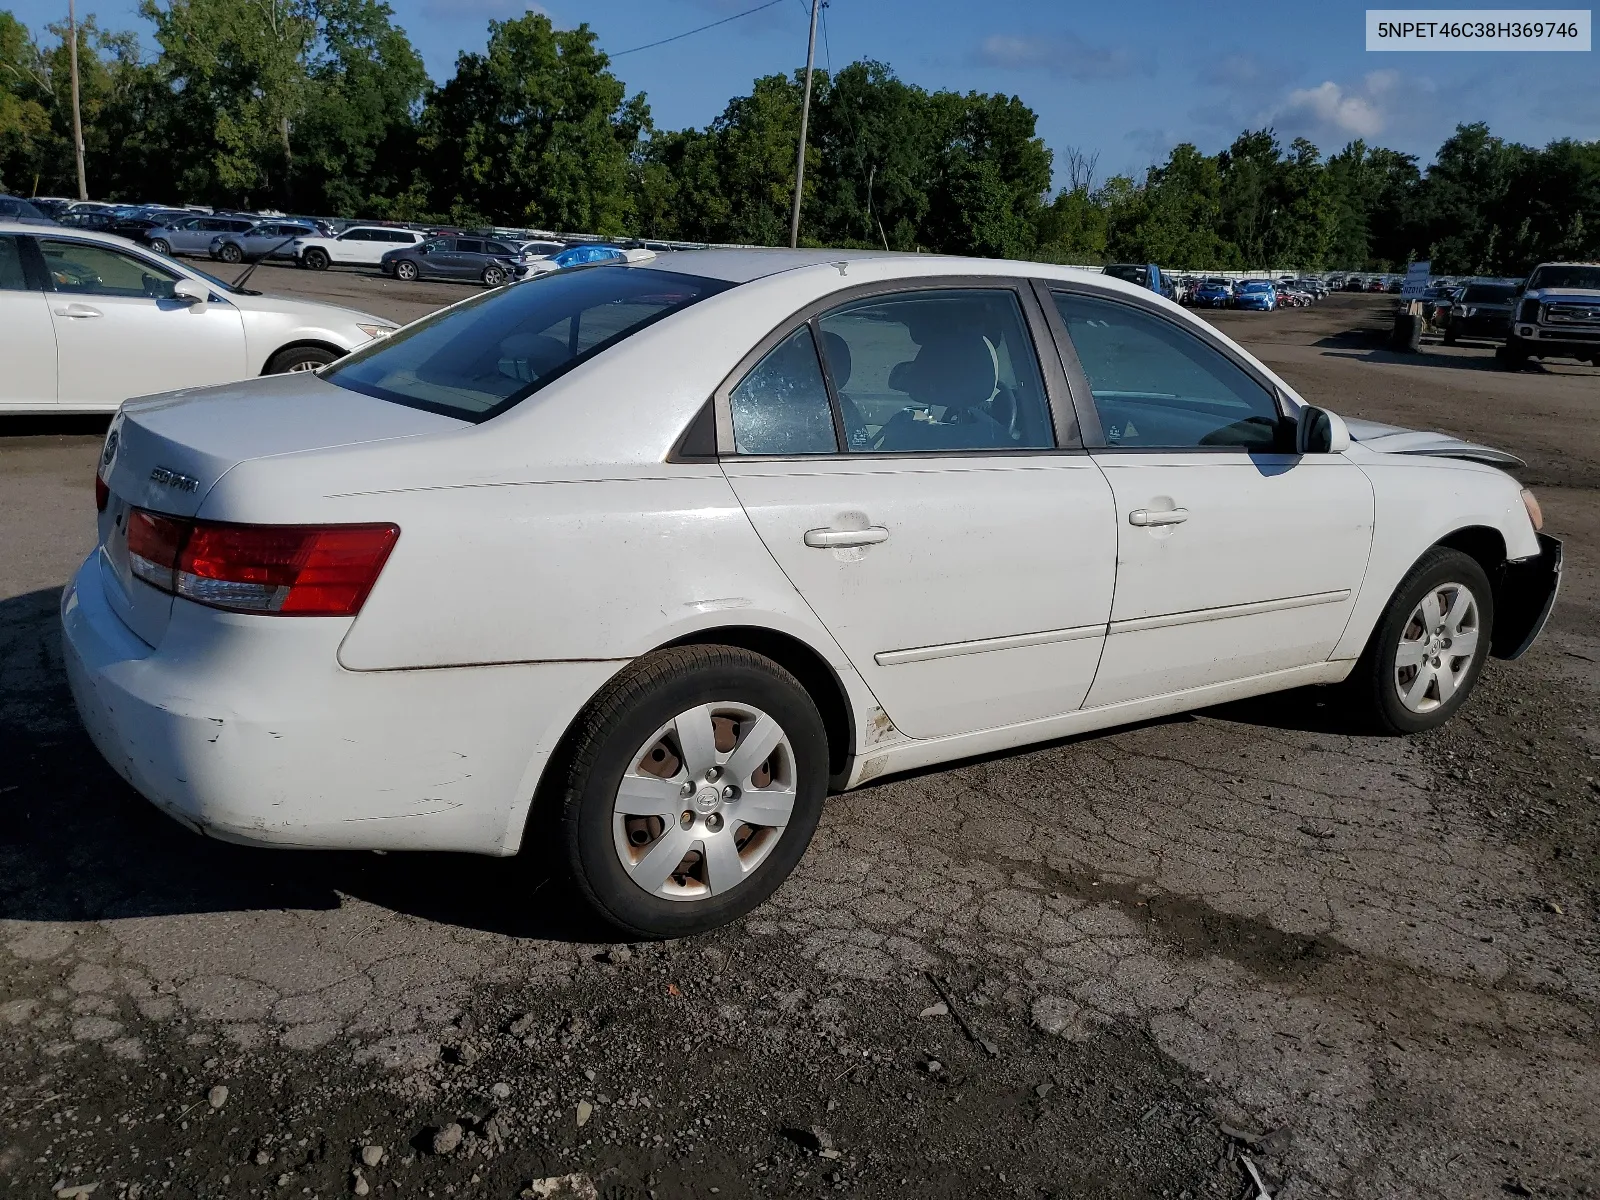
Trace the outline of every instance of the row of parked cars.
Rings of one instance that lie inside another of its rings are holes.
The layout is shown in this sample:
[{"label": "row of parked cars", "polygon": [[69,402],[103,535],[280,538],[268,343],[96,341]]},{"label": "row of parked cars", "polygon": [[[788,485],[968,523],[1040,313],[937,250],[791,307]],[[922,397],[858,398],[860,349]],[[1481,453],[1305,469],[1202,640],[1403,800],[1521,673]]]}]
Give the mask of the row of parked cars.
[{"label": "row of parked cars", "polygon": [[620,256],[621,248],[591,243],[570,244],[555,239],[529,240],[480,235],[447,228],[360,224],[339,227],[321,218],[291,217],[244,212],[221,212],[154,205],[119,205],[45,197],[28,201],[0,196],[0,219],[26,220],[105,232],[127,238],[166,256],[203,256],[231,265],[264,261],[292,262],[312,271],[338,266],[374,268],[403,282],[430,278],[481,283],[493,287],[548,270],[585,261],[600,261]]},{"label": "row of parked cars", "polygon": [[1302,307],[1310,305],[1328,294],[1329,288],[1320,277],[1301,277],[1285,276],[1278,279],[1245,279],[1233,281],[1218,277],[1200,278],[1185,278],[1180,280],[1176,297],[1179,303],[1192,307],[1271,311],[1281,307]]}]

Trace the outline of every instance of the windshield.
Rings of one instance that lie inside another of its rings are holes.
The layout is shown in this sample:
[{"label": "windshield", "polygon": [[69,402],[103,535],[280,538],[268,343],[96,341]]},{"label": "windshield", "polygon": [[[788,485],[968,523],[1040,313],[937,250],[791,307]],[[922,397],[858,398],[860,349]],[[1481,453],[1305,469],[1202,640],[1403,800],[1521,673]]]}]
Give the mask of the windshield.
[{"label": "windshield", "polygon": [[1504,303],[1509,301],[1515,296],[1517,289],[1515,285],[1503,284],[1475,284],[1466,288],[1462,297],[1465,302],[1490,303]]},{"label": "windshield", "polygon": [[1528,283],[1529,290],[1554,288],[1600,290],[1600,265],[1559,265],[1542,267],[1534,272]]},{"label": "windshield", "polygon": [[417,323],[340,361],[322,376],[334,384],[378,398],[471,421],[484,421],[506,410],[566,372],[650,324],[731,286],[723,281],[633,267],[604,265],[556,272],[482,295]]}]

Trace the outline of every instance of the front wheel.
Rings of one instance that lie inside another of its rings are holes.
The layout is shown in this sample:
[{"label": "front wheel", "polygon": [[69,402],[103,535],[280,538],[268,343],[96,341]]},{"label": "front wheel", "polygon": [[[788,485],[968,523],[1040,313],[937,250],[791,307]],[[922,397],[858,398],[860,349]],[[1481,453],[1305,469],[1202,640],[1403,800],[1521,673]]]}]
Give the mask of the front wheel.
[{"label": "front wheel", "polygon": [[703,932],[734,921],[766,900],[795,868],[809,844],[821,814],[829,770],[827,738],[815,704],[792,674],[764,656],[727,646],[692,646],[668,649],[640,660],[608,684],[578,719],[579,737],[566,761],[561,823],[567,863],[578,889],[600,916],[629,936],[672,938]]},{"label": "front wheel", "polygon": [[1432,730],[1444,724],[1471,694],[1489,651],[1494,619],[1494,602],[1489,579],[1477,561],[1457,550],[1435,546],[1422,557],[1397,588],[1348,684],[1361,715],[1380,733],[1403,734]]},{"label": "front wheel", "polygon": [[157,238],[150,242],[151,249],[155,252],[164,256],[171,257],[172,252],[170,243],[166,239]]},{"label": "front wheel", "polygon": [[325,348],[316,346],[301,346],[288,348],[277,353],[269,362],[265,374],[291,373],[313,371],[336,360],[339,355]]},{"label": "front wheel", "polygon": [[326,251],[313,247],[306,250],[302,257],[302,263],[306,268],[316,271],[322,271],[328,269],[331,261]]},{"label": "front wheel", "polygon": [[1497,357],[1507,369],[1518,370],[1527,365],[1529,355],[1526,345],[1518,338],[1512,335],[1497,351]]},{"label": "front wheel", "polygon": [[417,280],[419,273],[417,265],[409,260],[400,260],[395,265],[395,275],[400,281],[409,282]]},{"label": "front wheel", "polygon": [[218,255],[223,262],[232,265],[236,265],[242,262],[243,256],[241,248],[235,244],[225,243],[219,248]]},{"label": "front wheel", "polygon": [[1458,334],[1457,327],[1452,323],[1448,323],[1445,327],[1443,334],[1442,341],[1445,346],[1455,346],[1458,341]]}]

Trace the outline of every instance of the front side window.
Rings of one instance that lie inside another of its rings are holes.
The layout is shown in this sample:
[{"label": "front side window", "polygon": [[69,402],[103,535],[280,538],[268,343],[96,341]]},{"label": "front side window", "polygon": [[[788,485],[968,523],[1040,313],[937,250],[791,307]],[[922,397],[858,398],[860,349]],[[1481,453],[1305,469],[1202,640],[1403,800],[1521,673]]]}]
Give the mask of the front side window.
[{"label": "front side window", "polygon": [[777,455],[836,454],[837,442],[830,403],[810,325],[803,325],[770,352],[729,394],[737,454]]},{"label": "front side window", "polygon": [[1281,421],[1274,395],[1215,348],[1170,321],[1130,304],[1073,293],[1053,292],[1054,300],[1088,380],[1106,442],[1110,447],[1164,449],[1223,448],[1270,451],[1278,445]]},{"label": "front side window", "polygon": [[1017,296],[1008,288],[908,292],[856,301],[824,315],[818,322],[850,452],[873,453],[1004,450],[1051,448],[1055,441],[1042,379]]},{"label": "front side window", "polygon": [[144,260],[104,246],[53,239],[40,239],[39,246],[45,259],[47,275],[54,290],[61,293],[133,298],[170,299],[173,293],[173,285],[180,276]]},{"label": "front side window", "polygon": [[517,404],[574,367],[646,327],[730,286],[722,281],[645,268],[615,266],[556,273],[482,295],[416,323],[345,358],[322,375],[338,386],[401,404],[472,421],[483,421]]}]

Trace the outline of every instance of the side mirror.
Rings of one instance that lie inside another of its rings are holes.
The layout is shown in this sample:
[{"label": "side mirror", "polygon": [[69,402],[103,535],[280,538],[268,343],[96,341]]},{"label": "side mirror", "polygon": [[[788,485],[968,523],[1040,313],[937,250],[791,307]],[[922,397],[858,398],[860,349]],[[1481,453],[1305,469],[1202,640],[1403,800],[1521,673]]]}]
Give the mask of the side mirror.
[{"label": "side mirror", "polygon": [[205,285],[190,279],[180,279],[172,285],[172,298],[184,304],[195,306],[202,306],[209,300],[209,290]]},{"label": "side mirror", "polygon": [[1337,414],[1308,405],[1300,411],[1296,431],[1296,454],[1326,454],[1341,453],[1350,447],[1351,439],[1347,426]]}]

